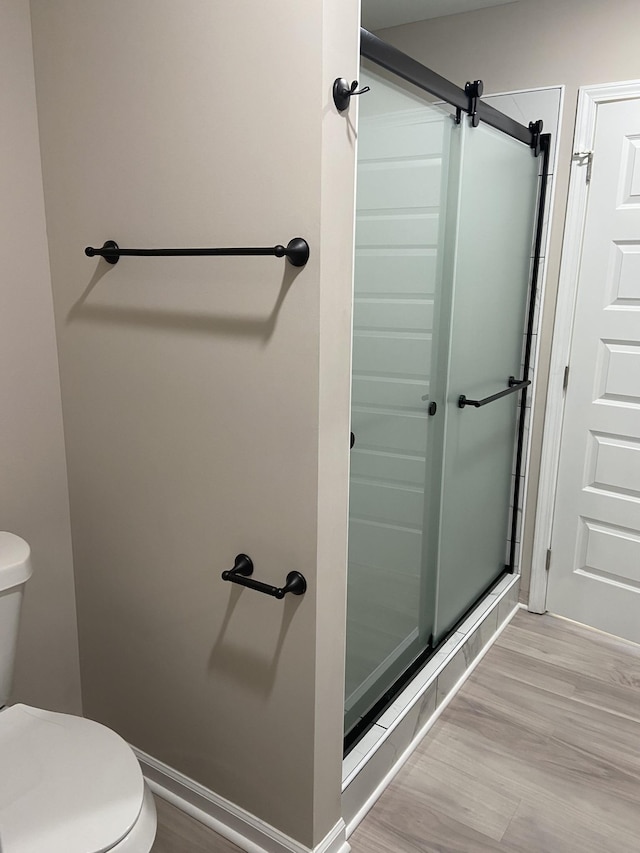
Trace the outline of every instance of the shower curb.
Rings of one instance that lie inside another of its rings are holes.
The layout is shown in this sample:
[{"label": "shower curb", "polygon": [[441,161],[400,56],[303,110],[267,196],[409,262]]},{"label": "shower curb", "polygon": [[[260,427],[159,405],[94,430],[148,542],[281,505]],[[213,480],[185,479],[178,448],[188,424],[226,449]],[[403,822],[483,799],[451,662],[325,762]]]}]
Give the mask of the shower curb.
[{"label": "shower curb", "polygon": [[504,577],[497,586],[473,611],[458,630],[415,677],[386,712],[343,761],[342,815],[347,828],[347,839],[377,800],[425,736],[471,673],[509,623],[521,605],[519,601],[520,575]]}]

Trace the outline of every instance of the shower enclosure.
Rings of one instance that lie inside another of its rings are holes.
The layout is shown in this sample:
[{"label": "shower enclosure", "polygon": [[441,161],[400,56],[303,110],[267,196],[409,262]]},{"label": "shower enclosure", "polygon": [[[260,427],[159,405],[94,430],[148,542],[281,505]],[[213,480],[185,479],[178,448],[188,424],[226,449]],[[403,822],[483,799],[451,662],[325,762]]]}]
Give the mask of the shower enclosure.
[{"label": "shower enclosure", "polygon": [[[525,128],[475,99],[473,84],[463,92],[363,30],[363,59],[360,84],[371,87],[360,99],[355,268],[347,650],[345,709],[346,746],[354,742],[474,605],[514,563],[512,524],[522,447],[518,437],[518,416],[526,394],[529,353],[525,324],[533,303],[534,235],[540,180],[540,124]],[[451,103],[438,103],[428,91]]]}]

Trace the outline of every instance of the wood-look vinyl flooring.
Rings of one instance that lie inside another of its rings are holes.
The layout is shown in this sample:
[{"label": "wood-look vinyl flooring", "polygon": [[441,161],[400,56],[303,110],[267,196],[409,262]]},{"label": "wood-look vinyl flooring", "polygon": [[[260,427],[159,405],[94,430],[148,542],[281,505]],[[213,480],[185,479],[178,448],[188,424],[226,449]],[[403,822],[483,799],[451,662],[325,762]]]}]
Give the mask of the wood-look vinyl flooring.
[{"label": "wood-look vinyl flooring", "polygon": [[349,841],[354,853],[557,853],[632,853],[640,850],[640,647],[551,616],[537,616],[520,610]]},{"label": "wood-look vinyl flooring", "polygon": [[[520,610],[371,811],[350,838],[353,853],[640,853],[640,647],[551,616],[536,616]],[[236,846],[159,800],[159,830],[153,853],[237,853]]]}]

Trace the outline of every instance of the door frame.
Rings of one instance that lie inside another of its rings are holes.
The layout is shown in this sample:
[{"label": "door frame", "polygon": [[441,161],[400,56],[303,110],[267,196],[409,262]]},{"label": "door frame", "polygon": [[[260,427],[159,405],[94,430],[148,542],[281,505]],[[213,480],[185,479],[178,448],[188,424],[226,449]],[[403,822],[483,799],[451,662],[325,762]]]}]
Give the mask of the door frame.
[{"label": "door frame", "polygon": [[547,556],[551,543],[565,404],[564,379],[565,368],[569,363],[584,231],[589,193],[589,186],[586,180],[587,158],[577,155],[592,151],[595,135],[598,106],[603,103],[640,98],[640,80],[580,87],[573,145],[568,197],[553,337],[553,343],[548,384],[534,536],[528,610],[539,614],[546,612],[547,587],[548,583]]}]

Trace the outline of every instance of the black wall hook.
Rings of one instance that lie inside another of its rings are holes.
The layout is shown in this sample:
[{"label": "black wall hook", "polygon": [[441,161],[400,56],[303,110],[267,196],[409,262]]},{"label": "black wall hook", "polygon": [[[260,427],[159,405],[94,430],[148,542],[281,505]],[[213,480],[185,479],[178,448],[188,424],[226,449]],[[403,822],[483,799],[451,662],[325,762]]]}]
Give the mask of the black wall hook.
[{"label": "black wall hook", "polygon": [[287,593],[291,593],[295,595],[305,594],[307,587],[306,579],[299,571],[292,571],[287,574],[285,586],[280,588],[255,580],[250,577],[253,573],[253,562],[247,554],[237,554],[233,568],[223,572],[221,576],[223,580],[232,582],[280,599],[284,598]]},{"label": "black wall hook", "polygon": [[365,86],[356,92],[358,81],[356,80],[349,85],[348,81],[344,78],[338,78],[334,81],[333,88],[333,97],[335,105],[338,111],[342,112],[348,108],[351,96],[363,94],[370,91],[370,86]]}]

